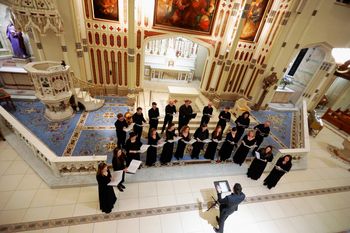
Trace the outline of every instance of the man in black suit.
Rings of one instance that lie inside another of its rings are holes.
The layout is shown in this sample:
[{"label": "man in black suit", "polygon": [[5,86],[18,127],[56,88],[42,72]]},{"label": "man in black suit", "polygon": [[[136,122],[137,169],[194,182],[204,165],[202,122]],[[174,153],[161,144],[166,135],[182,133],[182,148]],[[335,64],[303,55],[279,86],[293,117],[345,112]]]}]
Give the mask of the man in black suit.
[{"label": "man in black suit", "polygon": [[203,114],[202,116],[200,125],[207,124],[208,124],[211,116],[212,116],[213,110],[212,106],[212,102],[209,102],[208,105],[203,108]]},{"label": "man in black suit", "polygon": [[179,133],[183,126],[188,125],[191,118],[192,118],[193,110],[190,104],[193,102],[187,98],[184,102],[185,102],[179,109],[179,118],[178,127]]},{"label": "man in black suit", "polygon": [[220,217],[216,216],[216,219],[219,225],[219,228],[214,227],[214,231],[218,233],[223,233],[225,220],[226,220],[229,215],[238,210],[238,205],[245,199],[245,195],[242,191],[242,186],[238,183],[236,183],[233,188],[234,192],[224,198],[221,197],[222,193],[220,187],[217,188],[218,192],[218,201],[220,205],[219,209],[220,211]]},{"label": "man in black suit", "polygon": [[153,127],[154,128],[157,130],[158,126],[159,119],[158,119],[160,114],[159,113],[159,109],[157,107],[157,103],[155,102],[152,103],[152,108],[148,110],[149,124],[150,124],[149,127],[149,133]]}]

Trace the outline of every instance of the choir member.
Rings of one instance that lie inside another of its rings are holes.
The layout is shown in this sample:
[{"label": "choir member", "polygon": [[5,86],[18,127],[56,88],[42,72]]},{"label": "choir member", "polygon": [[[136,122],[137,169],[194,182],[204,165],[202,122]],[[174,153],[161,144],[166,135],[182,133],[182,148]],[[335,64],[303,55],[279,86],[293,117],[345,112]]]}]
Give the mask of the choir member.
[{"label": "choir member", "polygon": [[191,104],[191,100],[187,100],[189,99],[185,100],[185,104],[182,105],[179,109],[179,119],[178,130],[180,131],[183,126],[188,125],[189,122],[192,117],[193,112],[192,108],[190,104]]},{"label": "choir member", "polygon": [[165,164],[170,162],[172,158],[174,146],[174,142],[170,142],[170,140],[174,140],[174,137],[176,137],[175,130],[175,126],[172,122],[171,124],[169,124],[165,134],[165,138],[166,142],[163,147],[162,154],[161,152],[160,160],[161,164]]},{"label": "choir member", "polygon": [[222,134],[223,134],[221,127],[222,126],[217,126],[212,133],[212,141],[208,143],[208,145],[204,155],[204,158],[212,160],[214,160],[218,143],[222,138]]},{"label": "choir member", "polygon": [[273,159],[272,147],[270,144],[269,146],[260,149],[255,153],[258,153],[252,162],[247,172],[247,176],[252,179],[255,180],[259,179],[263,172],[268,162],[271,162]]},{"label": "choir member", "polygon": [[106,163],[102,162],[98,165],[98,168],[96,176],[96,177],[98,184],[99,200],[100,210],[102,210],[102,212],[109,213],[111,212],[117,199],[115,195],[114,190],[112,186],[108,186],[108,184],[111,180],[111,176],[110,172]]},{"label": "choir member", "polygon": [[135,124],[133,128],[133,131],[136,133],[137,137],[137,138],[139,141],[142,135],[143,126],[142,125],[147,122],[146,121],[144,118],[141,107],[139,107],[138,106],[137,111],[132,117],[133,121]]},{"label": "choir member", "polygon": [[273,187],[275,187],[277,183],[280,179],[285,173],[289,172],[292,166],[292,159],[291,155],[286,155],[280,158],[279,158],[275,166],[268,176],[266,178],[264,181],[264,185],[265,185],[270,189]]},{"label": "choir member", "polygon": [[126,164],[128,167],[130,163],[133,159],[137,160],[140,160],[140,153],[138,152],[140,149],[142,145],[142,143],[137,139],[137,135],[133,132],[132,131],[129,135],[129,139],[127,140],[125,145],[126,155]]},{"label": "choir member", "polygon": [[[157,132],[155,128],[152,128],[148,137],[148,145],[150,145],[151,146],[147,149],[146,164],[148,166],[153,166],[157,159],[157,147],[155,147],[160,139],[160,137]],[[152,146],[153,145],[155,146]]]},{"label": "choir member", "polygon": [[270,128],[271,122],[269,121],[267,121],[262,124],[259,124],[254,127],[254,128],[256,131],[256,147],[253,152],[255,152],[259,147],[262,143],[265,137],[268,137],[270,132]]},{"label": "choir member", "polygon": [[226,123],[230,121],[231,119],[231,115],[229,111],[229,107],[225,107],[223,111],[220,112],[219,116],[219,120],[217,124],[219,126],[221,126],[223,132],[224,132],[226,127]]},{"label": "choir member", "polygon": [[236,146],[237,148],[237,143],[239,140],[237,137],[237,128],[235,127],[233,127],[230,132],[228,132],[226,136],[225,141],[221,147],[219,151],[219,155],[220,161],[224,161],[230,158],[233,150]]},{"label": "choir member", "polygon": [[118,148],[124,148],[125,144],[126,136],[126,132],[123,130],[128,127],[128,125],[122,113],[118,113],[117,116],[117,120],[114,125],[115,125],[116,129],[117,140],[117,144]]},{"label": "choir member", "polygon": [[249,127],[250,122],[249,115],[250,117],[250,113],[247,111],[246,111],[236,119],[235,124],[236,122],[237,131],[237,135],[238,141],[244,133],[245,129]]},{"label": "choir member", "polygon": [[165,110],[165,114],[164,121],[161,133],[162,135],[164,131],[167,125],[167,124],[171,124],[173,119],[173,116],[176,112],[176,108],[174,101],[175,100],[169,100],[169,104],[167,106],[166,104]]},{"label": "choir member", "polygon": [[126,187],[122,184],[125,180],[125,172],[127,171],[126,164],[126,160],[125,162],[126,156],[123,150],[118,148],[115,148],[113,152],[112,166],[114,171],[123,171],[122,179],[118,185],[117,186],[118,190],[121,192],[123,192]]},{"label": "choir member", "polygon": [[255,134],[253,130],[251,130],[246,133],[248,134],[244,136],[240,145],[236,151],[233,157],[233,162],[240,165],[240,167],[245,160],[249,151],[256,146],[255,142],[256,144]]},{"label": "choir member", "polygon": [[213,111],[212,104],[212,102],[209,102],[208,105],[203,108],[203,116],[202,116],[200,125],[204,124],[208,124],[212,115]]},{"label": "choir member", "polygon": [[149,133],[150,133],[152,128],[156,129],[157,131],[159,119],[160,114],[159,113],[159,109],[157,107],[157,103],[155,102],[152,103],[152,108],[150,108],[148,112],[149,124]]},{"label": "choir member", "polygon": [[190,129],[188,125],[184,126],[183,127],[180,131],[180,135],[178,136],[182,137],[178,142],[177,148],[175,154],[175,158],[178,160],[183,158],[184,152],[187,144],[184,142],[189,142],[191,139],[190,132],[189,134]]},{"label": "choir member", "polygon": [[209,132],[205,123],[198,128],[196,130],[194,134],[194,139],[198,140],[197,141],[193,143],[192,147],[193,147],[192,151],[191,156],[192,159],[196,158],[197,160],[199,157],[200,151],[203,149],[204,145],[203,140],[208,139],[209,135]]}]

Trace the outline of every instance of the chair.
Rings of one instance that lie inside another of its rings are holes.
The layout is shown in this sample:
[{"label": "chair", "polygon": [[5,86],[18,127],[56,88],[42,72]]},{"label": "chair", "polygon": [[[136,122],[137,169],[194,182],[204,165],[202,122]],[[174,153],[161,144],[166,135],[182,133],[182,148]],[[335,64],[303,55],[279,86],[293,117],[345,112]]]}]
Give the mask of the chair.
[{"label": "chair", "polygon": [[250,102],[247,100],[243,98],[239,98],[241,99],[236,100],[234,107],[231,109],[231,113],[235,115],[236,117],[240,116],[243,112],[247,111],[250,112],[251,110],[251,109],[248,105]]}]

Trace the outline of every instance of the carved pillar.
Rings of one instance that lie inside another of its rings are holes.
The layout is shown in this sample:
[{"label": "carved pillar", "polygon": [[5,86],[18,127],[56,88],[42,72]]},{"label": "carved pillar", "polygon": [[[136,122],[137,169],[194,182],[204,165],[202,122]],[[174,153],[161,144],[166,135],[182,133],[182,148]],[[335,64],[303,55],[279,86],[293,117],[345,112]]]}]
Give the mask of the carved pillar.
[{"label": "carved pillar", "polygon": [[133,105],[135,98],[136,78],[136,74],[135,53],[135,23],[134,19],[135,15],[135,0],[129,0],[128,3],[128,60],[127,64],[128,76],[128,89],[129,89],[127,97],[128,97],[128,105]]},{"label": "carved pillar", "polygon": [[45,61],[46,59],[46,57],[43,50],[42,44],[40,40],[40,36],[37,30],[32,28],[32,30],[31,28],[32,33],[36,48],[37,48],[37,51],[39,56],[39,60],[41,61]]}]

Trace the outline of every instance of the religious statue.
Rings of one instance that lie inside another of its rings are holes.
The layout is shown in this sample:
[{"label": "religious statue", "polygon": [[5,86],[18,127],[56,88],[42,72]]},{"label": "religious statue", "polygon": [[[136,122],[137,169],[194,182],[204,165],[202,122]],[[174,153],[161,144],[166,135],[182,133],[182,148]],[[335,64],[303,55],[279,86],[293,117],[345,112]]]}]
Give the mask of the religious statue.
[{"label": "religious statue", "polygon": [[26,50],[23,37],[22,34],[22,32],[16,30],[13,24],[11,22],[11,24],[7,26],[7,31],[6,31],[8,39],[10,40],[13,50],[14,57],[21,58],[25,58],[29,57],[29,56]]},{"label": "religious statue", "polygon": [[263,79],[263,92],[260,97],[258,101],[254,106],[255,111],[260,109],[263,102],[269,90],[267,90],[278,82],[278,78],[277,77],[276,72],[273,72],[272,74],[268,76]]}]

